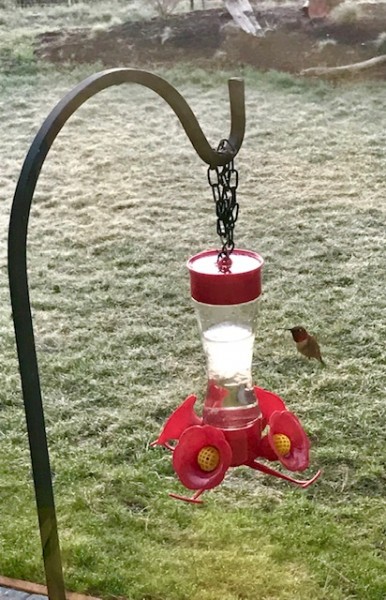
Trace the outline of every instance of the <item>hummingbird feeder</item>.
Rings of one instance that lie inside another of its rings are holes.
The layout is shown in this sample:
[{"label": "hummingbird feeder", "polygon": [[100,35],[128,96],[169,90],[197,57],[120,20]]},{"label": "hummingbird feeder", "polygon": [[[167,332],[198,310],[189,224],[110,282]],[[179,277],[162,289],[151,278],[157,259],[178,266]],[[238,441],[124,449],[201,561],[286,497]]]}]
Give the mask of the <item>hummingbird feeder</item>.
[{"label": "hummingbird feeder", "polygon": [[181,483],[194,493],[192,497],[171,493],[171,497],[193,503],[201,503],[201,494],[221,483],[230,467],[244,465],[260,472],[280,478],[306,489],[320,476],[320,470],[309,480],[298,480],[257,460],[278,462],[289,471],[303,471],[308,468],[310,443],[297,417],[289,411],[282,399],[274,393],[253,385],[252,364],[258,301],[262,291],[262,270],[264,262],[260,255],[250,250],[234,249],[233,234],[239,206],[236,201],[238,175],[232,160],[229,166],[213,169],[209,167],[208,176],[216,206],[217,230],[222,242],[222,249],[202,251],[189,259],[187,265],[190,276],[191,296],[197,318],[207,365],[207,385],[201,417],[195,411],[196,395],[190,395],[168,418],[158,438],[151,444],[163,446],[172,452],[174,469]]}]

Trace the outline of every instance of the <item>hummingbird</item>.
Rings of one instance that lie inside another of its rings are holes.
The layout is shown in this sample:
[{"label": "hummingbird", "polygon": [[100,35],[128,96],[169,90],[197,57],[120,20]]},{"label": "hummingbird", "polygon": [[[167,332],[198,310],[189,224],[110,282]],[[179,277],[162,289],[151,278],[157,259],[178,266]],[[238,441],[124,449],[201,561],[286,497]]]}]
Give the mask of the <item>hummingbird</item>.
[{"label": "hummingbird", "polygon": [[315,358],[325,365],[321,355],[320,347],[315,337],[308,333],[304,327],[300,326],[296,326],[288,329],[292,334],[293,339],[296,345],[298,351],[309,359]]}]

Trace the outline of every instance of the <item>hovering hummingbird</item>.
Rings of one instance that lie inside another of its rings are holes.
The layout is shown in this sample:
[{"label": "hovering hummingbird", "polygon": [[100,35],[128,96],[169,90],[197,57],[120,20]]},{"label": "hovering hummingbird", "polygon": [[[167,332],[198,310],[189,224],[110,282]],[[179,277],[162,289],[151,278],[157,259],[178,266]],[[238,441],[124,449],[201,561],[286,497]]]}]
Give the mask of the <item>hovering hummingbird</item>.
[{"label": "hovering hummingbird", "polygon": [[305,356],[310,359],[315,358],[325,365],[321,355],[320,347],[315,337],[308,333],[306,328],[299,326],[287,329],[292,333],[293,340],[295,341],[296,345],[298,351]]}]

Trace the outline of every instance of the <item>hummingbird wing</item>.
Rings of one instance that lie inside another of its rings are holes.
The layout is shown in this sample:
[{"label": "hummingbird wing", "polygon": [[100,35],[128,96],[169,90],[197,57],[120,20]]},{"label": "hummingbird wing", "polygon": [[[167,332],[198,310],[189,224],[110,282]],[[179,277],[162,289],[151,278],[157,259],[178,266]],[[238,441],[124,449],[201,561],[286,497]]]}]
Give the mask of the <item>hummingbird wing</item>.
[{"label": "hummingbird wing", "polygon": [[309,354],[307,355],[311,358],[315,358],[324,364],[321,354],[321,353],[320,347],[317,340],[315,336],[310,335],[308,341],[308,350]]}]

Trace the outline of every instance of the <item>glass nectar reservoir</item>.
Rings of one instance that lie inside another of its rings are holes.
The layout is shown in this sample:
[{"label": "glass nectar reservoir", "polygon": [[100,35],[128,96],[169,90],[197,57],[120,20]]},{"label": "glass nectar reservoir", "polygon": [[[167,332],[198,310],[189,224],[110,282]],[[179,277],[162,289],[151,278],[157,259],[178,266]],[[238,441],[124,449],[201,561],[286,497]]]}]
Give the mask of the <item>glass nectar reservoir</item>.
[{"label": "glass nectar reservoir", "polygon": [[261,275],[263,260],[256,252],[235,249],[229,257],[219,258],[217,250],[205,251],[192,257],[187,263],[190,274],[191,294],[199,326],[204,351],[206,356],[208,381],[203,414],[203,422],[217,427],[235,429],[245,427],[261,416],[253,389],[252,372],[252,363],[258,300],[261,294]]}]

